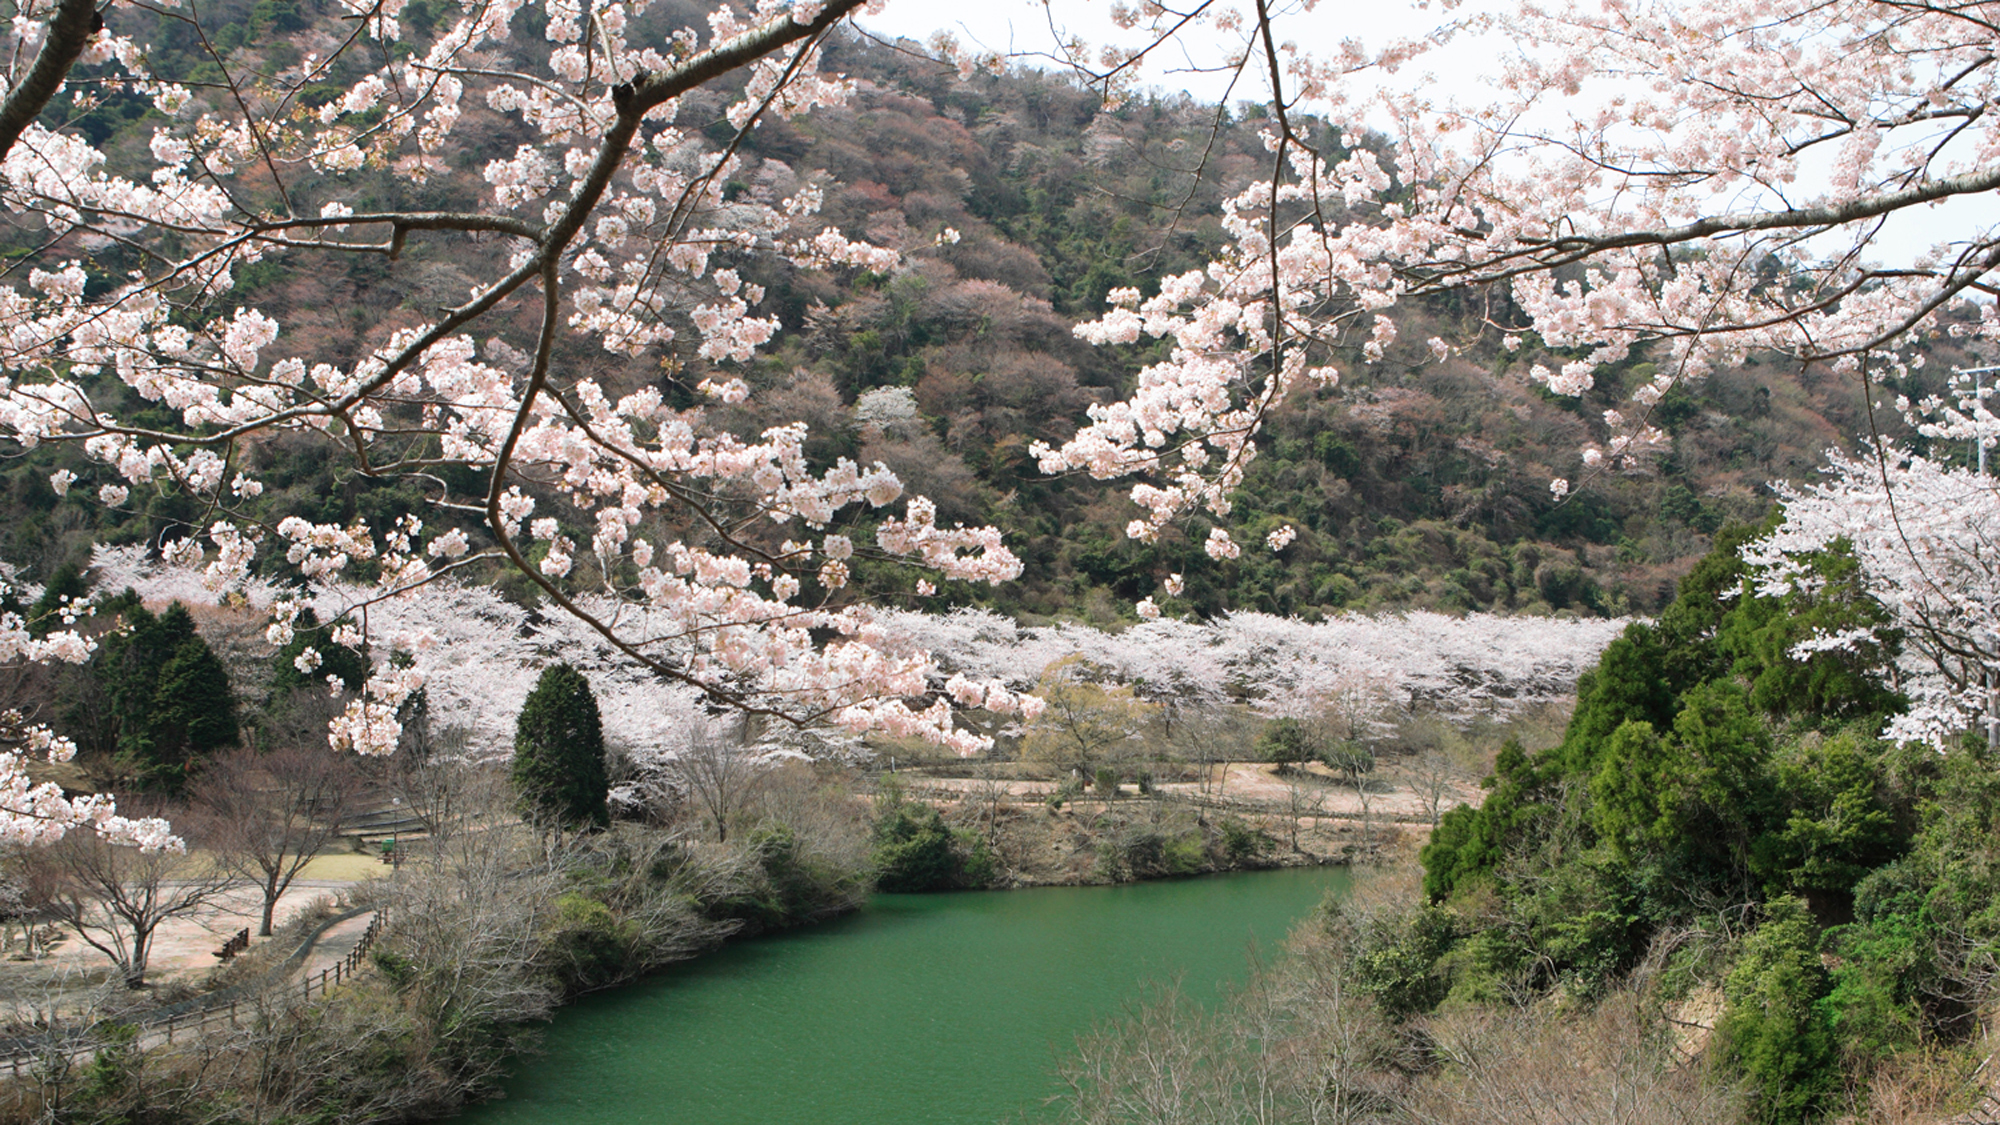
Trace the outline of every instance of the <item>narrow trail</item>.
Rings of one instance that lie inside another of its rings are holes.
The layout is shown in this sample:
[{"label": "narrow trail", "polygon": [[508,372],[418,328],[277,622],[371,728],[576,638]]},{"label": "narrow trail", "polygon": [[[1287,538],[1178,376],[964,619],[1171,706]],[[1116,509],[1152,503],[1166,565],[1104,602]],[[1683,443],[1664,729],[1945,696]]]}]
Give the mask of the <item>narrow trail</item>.
[{"label": "narrow trail", "polygon": [[[282,962],[257,977],[141,1018],[141,1028],[132,1045],[145,1051],[196,1035],[207,1034],[224,1023],[232,1029],[256,1018],[261,1004],[305,1003],[354,975],[368,946],[376,936],[387,911],[362,907],[314,931]],[[17,1039],[0,1045],[0,1073],[19,1079],[53,1055],[63,1056],[71,1066],[85,1064],[103,1047],[90,1023],[45,1028],[29,1042]]]}]

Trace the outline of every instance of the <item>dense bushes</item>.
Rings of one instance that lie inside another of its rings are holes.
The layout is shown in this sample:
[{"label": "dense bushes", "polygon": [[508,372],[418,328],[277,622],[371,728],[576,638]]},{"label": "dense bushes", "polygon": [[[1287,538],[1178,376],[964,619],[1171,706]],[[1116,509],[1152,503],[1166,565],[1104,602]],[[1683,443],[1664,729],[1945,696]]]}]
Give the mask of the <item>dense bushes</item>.
[{"label": "dense bushes", "polygon": [[1947,754],[1883,743],[1874,734],[1902,701],[1881,686],[1896,639],[1856,652],[1795,652],[1812,632],[1877,626],[1881,611],[1854,585],[1851,559],[1838,549],[1815,561],[1820,581],[1783,599],[1761,598],[1742,581],[1738,532],[1724,534],[1656,624],[1632,626],[1580,685],[1578,705],[1561,745],[1534,753],[1511,745],[1500,755],[1483,805],[1447,814],[1422,854],[1426,897],[1459,919],[1459,933],[1434,950],[1387,938],[1358,962],[1358,979],[1422,983],[1383,995],[1384,1009],[1410,1018],[1452,997],[1483,1001],[1560,991],[1583,998],[1606,994],[1650,956],[1668,950],[1675,990],[1718,985],[1726,1003],[1711,1056],[1751,1091],[1747,1112],[1759,1122],[1813,1121],[1864,1100],[1872,1073],[1907,1073],[1908,1060],[1967,1041],[1990,983],[1978,960],[2000,940],[1999,874],[1989,845],[2000,819],[2000,786],[1981,746],[1968,744]]},{"label": "dense bushes", "polygon": [[994,880],[994,861],[984,841],[972,833],[947,827],[935,807],[907,799],[894,783],[883,786],[874,826],[874,861],[876,884],[880,890],[899,893],[984,887]]},{"label": "dense bushes", "polygon": [[1765,921],[1747,937],[1726,985],[1727,1010],[1715,1029],[1721,1051],[1753,1084],[1755,1118],[1776,1125],[1815,1120],[1833,1106],[1841,1075],[1835,1034],[1824,1003],[1830,987],[1829,976],[1818,954],[1819,934],[1801,900],[1786,895],[1767,904]]}]

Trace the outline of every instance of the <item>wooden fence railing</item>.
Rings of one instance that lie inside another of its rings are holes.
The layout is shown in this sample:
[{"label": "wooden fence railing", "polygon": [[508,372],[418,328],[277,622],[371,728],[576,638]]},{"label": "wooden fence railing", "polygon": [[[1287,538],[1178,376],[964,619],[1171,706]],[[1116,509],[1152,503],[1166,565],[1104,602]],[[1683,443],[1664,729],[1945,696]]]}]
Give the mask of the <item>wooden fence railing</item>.
[{"label": "wooden fence railing", "polygon": [[301,1001],[310,1002],[316,982],[321,996],[355,974],[385,925],[387,907],[377,911],[356,945],[344,958],[320,970],[316,980],[311,974],[304,978]]},{"label": "wooden fence railing", "polygon": [[[128,1022],[138,1027],[140,1044],[175,1043],[177,1034],[200,1033],[225,1023],[232,1028],[239,1027],[241,1018],[256,1011],[258,1006],[248,998],[276,994],[285,1008],[301,1005],[354,977],[388,922],[388,907],[376,908],[370,923],[354,947],[338,961],[304,977],[300,985],[277,987],[277,982],[266,979],[249,988],[238,986],[227,990],[230,999],[149,1018],[142,1016]],[[0,1068],[17,1079],[50,1051],[14,1050],[0,1057]],[[78,1028],[71,1042],[54,1047],[55,1051],[68,1056],[89,1055],[101,1046],[90,1033],[91,1028]],[[280,965],[271,975],[282,976],[290,974],[289,965]],[[318,940],[318,933],[305,944],[307,949]]]}]

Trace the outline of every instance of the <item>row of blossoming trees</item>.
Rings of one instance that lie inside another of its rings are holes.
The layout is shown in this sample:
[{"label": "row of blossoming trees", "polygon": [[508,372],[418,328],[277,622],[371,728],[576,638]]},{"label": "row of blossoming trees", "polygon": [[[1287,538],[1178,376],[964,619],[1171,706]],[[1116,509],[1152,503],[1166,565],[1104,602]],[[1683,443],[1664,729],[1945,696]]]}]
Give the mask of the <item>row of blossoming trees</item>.
[{"label": "row of blossoming trees", "polygon": [[[0,202],[17,248],[0,311],[0,434],[22,454],[51,443],[81,444],[95,468],[50,480],[117,507],[142,488],[182,493],[200,514],[153,545],[221,591],[278,568],[307,584],[267,605],[277,638],[328,581],[365,573],[386,623],[398,595],[456,573],[515,567],[619,661],[723,705],[785,722],[824,721],[977,749],[927,675],[929,656],[894,636],[852,587],[858,559],[913,567],[912,584],[1007,581],[1022,566],[991,529],[946,526],[882,466],[811,462],[802,423],[742,436],[717,428],[700,400],[743,401],[756,356],[786,325],[756,278],[765,270],[890,273],[944,230],[873,246],[814,220],[822,190],[808,178],[781,199],[729,190],[736,144],[760,122],[842,100],[849,86],[815,62],[862,0],[762,0],[687,24],[641,0],[468,1],[406,20],[401,0],[346,0],[291,63],[258,71],[216,44],[175,73],[155,73],[145,39],[162,20],[202,27],[197,8],[43,0],[12,21],[0,125]],[[1287,395],[1380,359],[1412,297],[1471,290],[1487,299],[1476,329],[1511,344],[1530,335],[1573,358],[1532,375],[1558,396],[1589,390],[1598,367],[1645,349],[1659,372],[1606,420],[1611,437],[1581,452],[1581,482],[1660,446],[1647,414],[1672,385],[1754,353],[1780,353],[1867,385],[1964,298],[1991,289],[2000,237],[1979,222],[1905,264],[1877,260],[1886,218],[2000,188],[1994,23],[1980,6],[1733,1],[1540,7],[1460,18],[1453,35],[1490,37],[1502,62],[1488,88],[1457,95],[1425,82],[1425,55],[1451,34],[1366,49],[1290,34],[1266,6],[1116,9],[1128,39],[1074,63],[1115,97],[1152,44],[1173,39],[1268,98],[1270,175],[1224,205],[1221,245],[1209,267],[1111,294],[1112,311],[1081,332],[1110,346],[1164,340],[1125,401],[1099,404],[1073,441],[1036,450],[1045,470],[1137,477],[1132,534],[1144,539],[1198,507],[1225,518],[1265,415]],[[368,255],[394,269],[414,244],[460,255],[480,276],[445,309],[404,311],[366,339],[300,339],[238,283],[251,268]],[[260,475],[278,441],[309,444],[367,477],[404,480],[423,507],[372,526],[262,510]],[[15,722],[0,773],[7,837],[28,842],[82,823],[157,847],[167,831],[25,782],[19,756],[62,751],[47,732]],[[417,674],[384,662],[334,727],[336,745],[374,754],[390,750]],[[99,151],[78,122],[44,113],[66,89],[79,113],[141,99],[161,115],[147,153]],[[343,178],[365,167],[434,186],[432,203],[384,209]],[[0,659],[79,660],[79,637],[34,638],[10,621]],[[1952,681],[1991,650],[1929,620]],[[994,711],[1021,710],[1018,691],[995,681],[953,689]],[[1394,166],[1342,137],[1387,121]],[[693,94],[722,92],[721,119],[681,120]],[[1993,332],[1990,302],[1954,322],[1975,337]],[[1206,546],[1220,560],[1244,549],[1219,527]],[[469,159],[484,175],[471,188],[443,173]],[[1333,129],[1299,127],[1308,106]],[[1955,589],[1928,576],[1955,613]]]},{"label": "row of blossoming trees", "polygon": [[[1075,625],[1030,628],[986,611],[963,610],[941,617],[895,610],[877,613],[878,643],[892,652],[924,653],[923,687],[953,700],[970,738],[989,745],[997,732],[1016,736],[1051,721],[1033,690],[1076,676],[1131,695],[1172,722],[1175,717],[1231,708],[1266,718],[1319,716],[1345,706],[1373,730],[1417,714],[1464,726],[1565,699],[1580,673],[1624,626],[1622,621],[1413,614],[1333,617],[1316,623],[1243,613],[1205,624],[1160,619],[1115,632]],[[676,762],[710,732],[710,704],[698,691],[624,662],[607,642],[571,616],[527,612],[487,588],[442,581],[391,601],[369,604],[370,631],[388,651],[377,658],[422,681],[429,724],[456,731],[469,757],[490,759],[511,749],[516,715],[546,666],[565,661],[588,677],[602,713],[606,741],[624,752],[636,773],[617,796],[631,803],[675,789]],[[147,560],[138,548],[101,550],[96,571],[103,591],[132,589],[148,602],[205,600],[200,571]],[[754,759],[812,753],[868,754],[868,748],[834,723],[804,728],[764,723],[763,736],[742,752]],[[317,621],[355,621],[368,588],[329,582],[311,608]],[[249,581],[236,590],[250,614],[287,595],[271,583]]]}]

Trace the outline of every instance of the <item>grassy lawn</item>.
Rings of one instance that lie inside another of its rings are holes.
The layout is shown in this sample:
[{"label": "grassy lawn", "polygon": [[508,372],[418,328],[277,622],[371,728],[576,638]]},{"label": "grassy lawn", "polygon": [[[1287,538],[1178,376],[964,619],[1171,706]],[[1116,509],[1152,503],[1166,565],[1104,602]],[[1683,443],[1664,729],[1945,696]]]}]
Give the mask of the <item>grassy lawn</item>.
[{"label": "grassy lawn", "polygon": [[389,869],[375,857],[350,853],[337,853],[317,856],[307,864],[300,874],[302,879],[341,881],[359,881],[385,874]]}]

